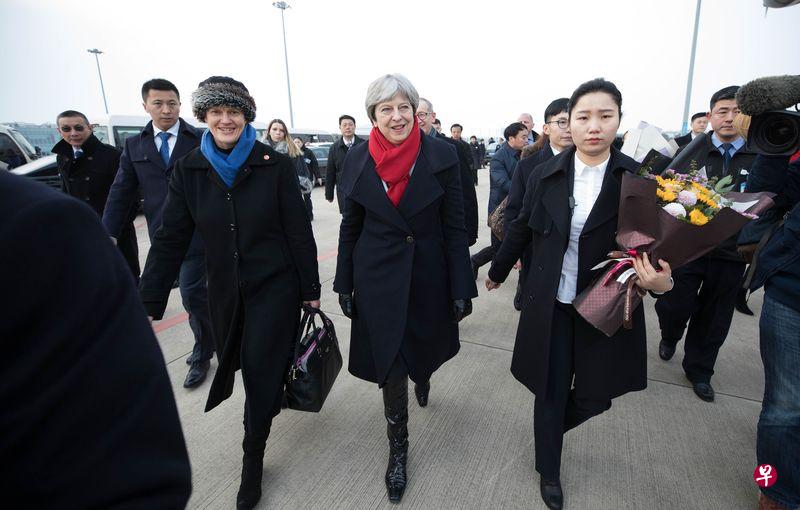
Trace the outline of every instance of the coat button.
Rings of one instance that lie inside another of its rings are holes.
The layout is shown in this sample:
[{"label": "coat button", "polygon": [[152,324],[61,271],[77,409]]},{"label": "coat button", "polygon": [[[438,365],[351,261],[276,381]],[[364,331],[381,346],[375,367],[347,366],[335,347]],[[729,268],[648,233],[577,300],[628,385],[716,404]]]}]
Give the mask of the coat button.
[{"label": "coat button", "polygon": [[234,224],[230,224],[230,229],[231,231],[235,231],[236,229],[236,225]]},{"label": "coat button", "polygon": [[538,265],[538,269],[541,271],[543,271],[543,267],[542,265]]},{"label": "coat button", "polygon": [[406,237],[406,242],[410,244],[413,244],[414,242],[414,237],[410,235]]},{"label": "coat button", "polygon": [[228,194],[226,194],[226,198],[229,202],[231,200],[231,196],[228,192]]},{"label": "coat button", "polygon": [[239,287],[242,288],[246,287],[247,283],[247,281],[245,280],[243,280],[239,282]]},{"label": "coat button", "polygon": [[239,256],[238,251],[235,251],[233,254],[234,259],[238,259]]},{"label": "coat button", "polygon": [[88,176],[86,176],[85,179],[85,181],[90,181],[90,177]]}]

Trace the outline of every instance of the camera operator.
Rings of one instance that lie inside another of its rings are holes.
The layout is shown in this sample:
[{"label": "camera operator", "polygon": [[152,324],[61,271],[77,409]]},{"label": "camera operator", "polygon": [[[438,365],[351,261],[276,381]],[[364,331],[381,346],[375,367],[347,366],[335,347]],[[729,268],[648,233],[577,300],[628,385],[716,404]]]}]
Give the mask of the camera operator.
[{"label": "camera operator", "polygon": [[[756,80],[745,86],[737,97],[743,112],[755,115],[749,120],[748,148],[760,153],[751,167],[747,182],[748,192],[775,192],[775,207],[744,228],[739,240],[739,252],[753,260],[750,291],[764,286],[765,295],[760,320],[760,350],[765,372],[765,390],[757,431],[757,463],[773,465],[777,479],[774,485],[761,489],[762,496],[759,508],[800,508],[800,390],[800,204],[800,158],[790,162],[790,155],[800,147],[800,113],[779,110],[800,99],[800,77],[776,77]],[[766,89],[763,85],[788,86],[783,91],[787,93],[782,101],[772,88]]]}]

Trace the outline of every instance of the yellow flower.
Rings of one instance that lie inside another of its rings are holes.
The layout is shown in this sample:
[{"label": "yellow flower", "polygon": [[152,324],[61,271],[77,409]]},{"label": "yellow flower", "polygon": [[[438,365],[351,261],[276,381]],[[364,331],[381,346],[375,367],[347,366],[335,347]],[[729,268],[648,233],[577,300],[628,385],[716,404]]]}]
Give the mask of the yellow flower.
[{"label": "yellow flower", "polygon": [[698,195],[698,200],[706,205],[715,209],[719,209],[719,204],[709,197],[705,195]]},{"label": "yellow flower", "polygon": [[691,223],[695,225],[702,226],[709,222],[709,218],[699,210],[695,209],[689,213],[689,218]]},{"label": "yellow flower", "polygon": [[667,190],[657,189],[656,193],[658,197],[662,200],[666,202],[672,202],[676,200],[677,196],[674,192]]}]

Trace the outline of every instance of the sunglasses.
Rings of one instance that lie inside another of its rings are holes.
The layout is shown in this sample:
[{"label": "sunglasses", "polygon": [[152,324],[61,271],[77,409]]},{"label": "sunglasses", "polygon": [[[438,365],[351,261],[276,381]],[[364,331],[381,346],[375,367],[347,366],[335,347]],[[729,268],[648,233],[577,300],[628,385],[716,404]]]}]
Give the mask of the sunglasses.
[{"label": "sunglasses", "polygon": [[81,125],[77,125],[73,127],[67,126],[60,127],[59,130],[65,133],[70,133],[73,129],[77,132],[81,132],[88,128],[86,127]]}]

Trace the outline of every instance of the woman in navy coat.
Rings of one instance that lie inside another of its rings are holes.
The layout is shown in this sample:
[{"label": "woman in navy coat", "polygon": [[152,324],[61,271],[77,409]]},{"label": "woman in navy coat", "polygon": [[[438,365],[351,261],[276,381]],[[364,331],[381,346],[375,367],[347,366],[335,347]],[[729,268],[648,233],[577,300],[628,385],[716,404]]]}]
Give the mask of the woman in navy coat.
[{"label": "woman in navy coat", "polygon": [[341,186],[345,200],[334,289],[339,295],[343,311],[352,321],[349,370],[353,375],[382,386],[391,453],[385,480],[390,501],[400,502],[406,485],[407,435],[407,380],[413,380],[420,405],[426,405],[430,378],[434,371],[459,351],[458,321],[471,312],[471,299],[477,292],[470,268],[467,235],[464,225],[459,163],[455,150],[447,143],[421,134],[416,116],[419,97],[413,86],[404,76],[384,75],[369,86],[366,102],[367,112],[374,126],[368,143],[353,147],[345,160]]}]

